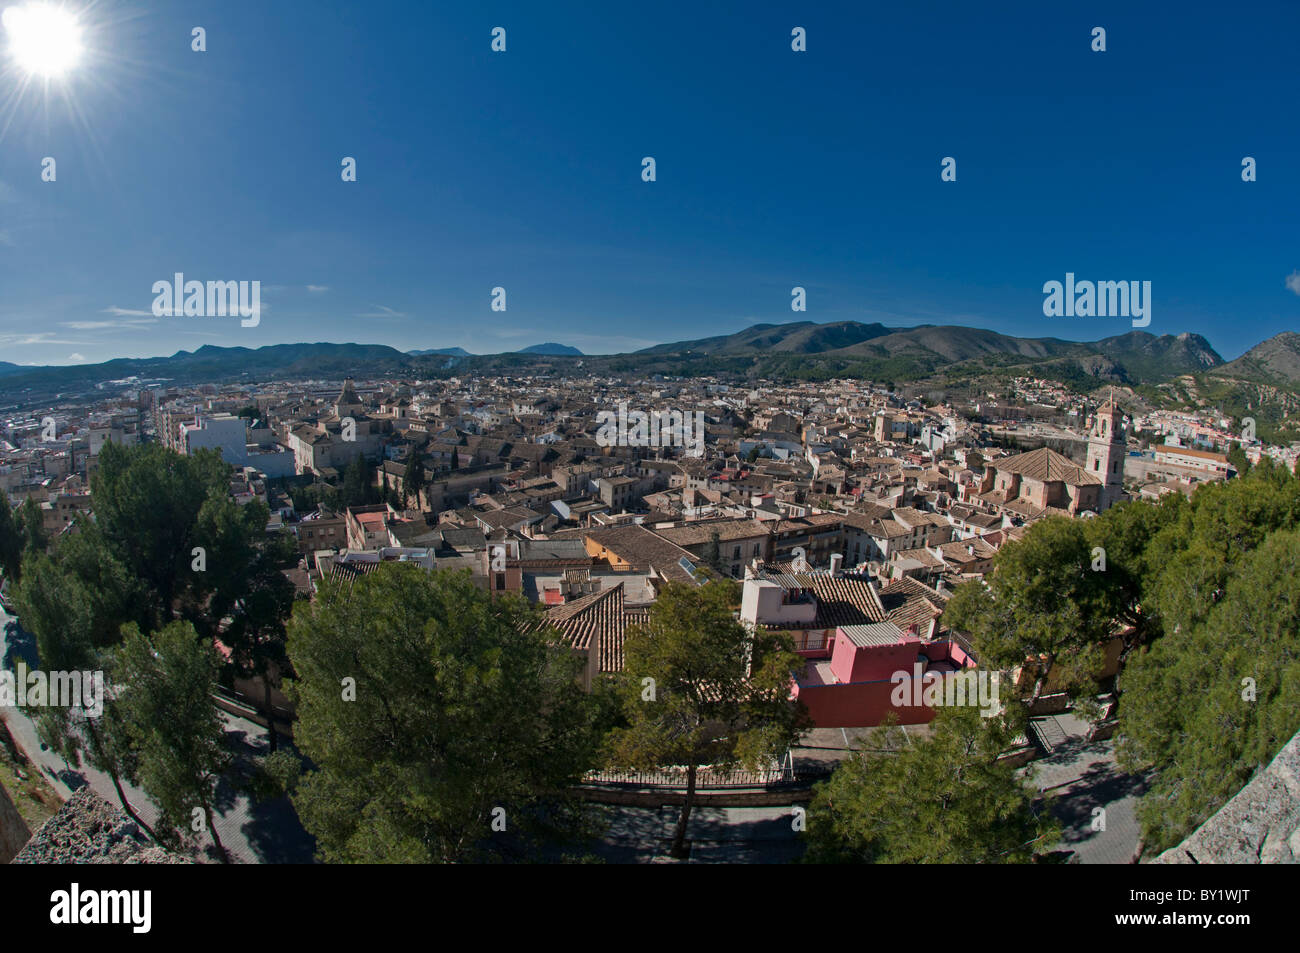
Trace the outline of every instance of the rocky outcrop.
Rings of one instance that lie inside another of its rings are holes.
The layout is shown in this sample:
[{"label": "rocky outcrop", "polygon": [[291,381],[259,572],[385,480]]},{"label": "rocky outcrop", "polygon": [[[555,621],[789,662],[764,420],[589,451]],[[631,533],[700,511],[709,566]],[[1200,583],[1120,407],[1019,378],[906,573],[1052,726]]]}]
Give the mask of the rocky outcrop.
[{"label": "rocky outcrop", "polygon": [[106,863],[150,864],[189,863],[187,859],[153,845],[135,823],[120,810],[107,802],[87,786],[80,789],[34,834],[12,862],[18,864]]},{"label": "rocky outcrop", "polygon": [[1160,854],[1152,863],[1177,864],[1215,864],[1300,863],[1300,734],[1296,734],[1271,763],[1214,815],[1179,845]]},{"label": "rocky outcrop", "polygon": [[0,784],[0,864],[8,863],[30,839],[31,833],[27,824],[18,811],[4,787]]}]

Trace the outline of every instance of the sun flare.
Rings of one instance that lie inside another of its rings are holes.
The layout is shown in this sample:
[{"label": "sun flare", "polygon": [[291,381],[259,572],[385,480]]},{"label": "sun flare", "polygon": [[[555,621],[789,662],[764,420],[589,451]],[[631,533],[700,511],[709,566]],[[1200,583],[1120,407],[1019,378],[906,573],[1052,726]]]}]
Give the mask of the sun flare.
[{"label": "sun flare", "polygon": [[8,40],[8,51],[20,67],[29,74],[51,79],[62,75],[76,64],[82,52],[81,29],[76,17],[67,11],[48,3],[33,3],[23,6],[13,6],[5,9],[1,20]]}]

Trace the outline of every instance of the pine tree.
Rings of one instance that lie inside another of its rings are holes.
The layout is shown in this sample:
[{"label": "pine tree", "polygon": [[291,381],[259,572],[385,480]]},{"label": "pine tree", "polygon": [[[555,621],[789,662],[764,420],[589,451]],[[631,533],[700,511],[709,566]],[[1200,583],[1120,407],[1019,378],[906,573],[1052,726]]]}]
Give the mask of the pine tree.
[{"label": "pine tree", "polygon": [[760,630],[753,633],[733,616],[737,585],[727,580],[716,580],[701,586],[668,583],[651,609],[648,623],[630,629],[625,640],[626,667],[619,684],[628,726],[614,729],[608,738],[607,759],[612,766],[649,770],[666,766],[685,766],[687,773],[685,794],[670,853],[677,858],[687,857],[686,836],[695,798],[699,767],[705,764],[724,769],[739,764],[757,770],[780,758],[808,724],[805,710],[789,698],[793,673],[803,665],[787,634]]}]

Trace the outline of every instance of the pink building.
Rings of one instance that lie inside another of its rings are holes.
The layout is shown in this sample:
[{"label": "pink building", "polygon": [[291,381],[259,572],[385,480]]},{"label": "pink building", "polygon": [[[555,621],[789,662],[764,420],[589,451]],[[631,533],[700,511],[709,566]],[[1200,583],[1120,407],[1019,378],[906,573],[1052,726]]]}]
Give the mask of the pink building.
[{"label": "pink building", "polygon": [[888,622],[838,627],[824,658],[809,658],[802,676],[796,680],[792,694],[804,703],[818,727],[876,727],[892,712],[900,725],[928,724],[934,717],[934,707],[923,702],[923,686],[941,677],[975,667],[973,661],[957,644],[944,640],[926,642]]},{"label": "pink building", "polygon": [[949,638],[931,638],[939,632],[938,618],[947,599],[942,594],[910,579],[890,584],[882,593],[867,575],[838,571],[787,572],[758,565],[747,570],[741,601],[740,619],[758,628],[786,633],[805,662],[804,670],[795,680],[791,693],[803,702],[818,727],[876,727],[892,713],[903,725],[928,723],[935,717],[932,705],[925,703],[924,686],[941,679],[946,687],[956,673],[975,668],[975,659]]}]

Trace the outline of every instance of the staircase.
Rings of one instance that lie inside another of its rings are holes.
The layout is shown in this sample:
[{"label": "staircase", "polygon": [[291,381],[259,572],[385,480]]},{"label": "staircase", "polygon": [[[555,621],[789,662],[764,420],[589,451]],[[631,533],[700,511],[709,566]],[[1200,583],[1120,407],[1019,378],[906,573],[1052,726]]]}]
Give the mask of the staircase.
[{"label": "staircase", "polygon": [[1030,723],[1031,732],[1046,753],[1050,754],[1067,740],[1068,736],[1057,719],[1053,716],[1033,718]]}]

